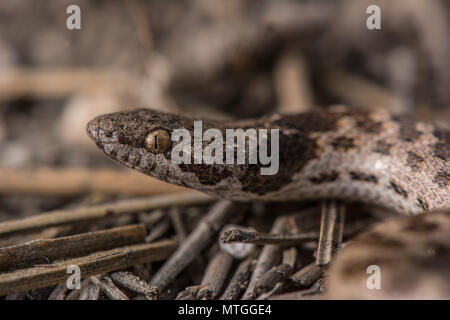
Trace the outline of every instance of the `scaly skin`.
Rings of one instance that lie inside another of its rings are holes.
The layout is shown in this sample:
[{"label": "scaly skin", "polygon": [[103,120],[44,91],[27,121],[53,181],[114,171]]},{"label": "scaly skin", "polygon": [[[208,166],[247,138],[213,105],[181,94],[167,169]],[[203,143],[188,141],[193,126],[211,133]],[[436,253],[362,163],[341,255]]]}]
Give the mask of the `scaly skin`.
[{"label": "scaly skin", "polygon": [[240,201],[265,200],[341,199],[374,204],[405,214],[415,214],[434,209],[450,208],[450,132],[407,117],[397,117],[385,112],[368,113],[340,108],[288,116],[275,115],[252,120],[221,122],[203,120],[203,132],[209,128],[218,128],[225,135],[225,129],[252,128],[279,129],[279,172],[274,175],[260,175],[261,164],[244,165],[230,164],[177,164],[171,161],[171,146],[165,153],[152,153],[145,148],[145,137],[155,130],[165,130],[170,134],[174,129],[183,128],[188,129],[193,137],[193,121],[197,119],[146,109],[101,115],[88,123],[86,131],[104,153],[113,159],[131,168],[165,181],[199,190],[217,197]]}]

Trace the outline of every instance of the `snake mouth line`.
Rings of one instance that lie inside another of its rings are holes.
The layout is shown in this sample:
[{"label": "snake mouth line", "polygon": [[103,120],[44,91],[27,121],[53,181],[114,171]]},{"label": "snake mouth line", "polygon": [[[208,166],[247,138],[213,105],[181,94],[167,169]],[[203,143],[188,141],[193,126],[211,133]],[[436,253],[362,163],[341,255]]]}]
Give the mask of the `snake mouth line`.
[{"label": "snake mouth line", "polygon": [[98,147],[103,148],[106,144],[119,143],[119,141],[117,133],[113,131],[107,130],[102,128],[97,118],[92,120],[86,125],[86,131],[88,135],[95,143]]}]

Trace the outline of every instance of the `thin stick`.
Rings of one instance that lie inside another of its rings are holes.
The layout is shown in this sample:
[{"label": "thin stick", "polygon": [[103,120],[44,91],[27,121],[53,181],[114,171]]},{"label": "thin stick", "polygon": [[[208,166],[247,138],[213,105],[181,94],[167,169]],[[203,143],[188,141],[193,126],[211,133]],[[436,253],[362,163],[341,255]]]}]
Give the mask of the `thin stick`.
[{"label": "thin stick", "polygon": [[37,288],[41,288],[51,286],[66,281],[70,274],[67,274],[67,267],[71,265],[76,265],[80,268],[82,277],[88,277],[92,275],[101,274],[121,269],[137,264],[150,261],[158,261],[167,258],[175,248],[176,242],[169,240],[165,240],[154,243],[133,245],[94,253],[90,255],[43,266],[32,267],[7,273],[0,274],[0,296],[9,293],[25,291]]},{"label": "thin stick", "polygon": [[137,212],[172,206],[183,205],[189,205],[209,202],[214,199],[197,191],[188,191],[184,192],[146,198],[123,200],[105,204],[64,210],[56,210],[17,220],[13,220],[0,223],[0,237],[15,232],[21,232],[28,231],[55,226],[90,221],[102,218],[109,218],[118,216],[124,214],[133,214]]},{"label": "thin stick", "polygon": [[197,296],[198,292],[205,286],[199,285],[195,285],[187,287],[185,289],[177,294],[176,300],[197,300]]},{"label": "thin stick", "polygon": [[305,297],[323,293],[323,280],[319,279],[309,288],[308,289],[291,292],[275,295],[269,298],[269,300],[301,300],[305,299]]},{"label": "thin stick", "polygon": [[169,216],[171,220],[179,241],[181,241],[185,240],[187,236],[185,228],[181,218],[181,214],[179,208],[175,207],[169,210]]},{"label": "thin stick", "polygon": [[17,292],[19,293],[14,293],[8,294],[5,298],[5,300],[16,300],[14,301],[21,300],[25,300],[27,296],[27,293],[25,292]]},{"label": "thin stick", "polygon": [[274,295],[282,290],[284,286],[284,283],[282,282],[278,282],[270,291],[263,294],[259,296],[256,300],[266,300],[273,296]]},{"label": "thin stick", "polygon": [[[187,237],[186,227],[182,220],[180,208],[176,207],[172,207],[174,208],[169,209],[169,216],[171,220],[176,233],[178,242],[180,243],[184,241]],[[191,279],[196,279],[196,271],[204,269],[204,262],[201,256],[197,256],[192,262],[192,265],[190,269]]]},{"label": "thin stick", "polygon": [[138,218],[139,222],[144,224],[149,228],[153,227],[166,216],[166,212],[164,210],[160,209],[156,209],[156,210],[149,212],[142,212],[138,214]]},{"label": "thin stick", "polygon": [[129,300],[129,298],[118,288],[117,288],[109,277],[104,277],[101,281],[96,278],[97,277],[92,276],[88,279],[95,285],[99,286],[102,292],[112,300]]},{"label": "thin stick", "polygon": [[151,30],[151,26],[147,12],[147,8],[146,3],[139,1],[139,2],[135,0],[131,1],[126,1],[127,8],[132,19],[135,25],[136,33],[139,41],[143,48],[149,53],[150,53],[153,48],[153,35]]},{"label": "thin stick", "polygon": [[282,282],[291,275],[294,270],[295,265],[297,258],[297,252],[295,247],[288,249],[283,251],[283,259],[282,264],[272,268],[261,276],[258,280],[255,286],[254,292],[258,295],[267,292],[274,288],[277,283]]},{"label": "thin stick", "polygon": [[296,248],[294,247],[293,247],[283,251],[282,260],[282,264],[284,264],[289,265],[293,270],[296,266],[297,259],[298,257],[298,253]]},{"label": "thin stick", "polygon": [[221,290],[230,269],[232,265],[233,260],[232,256],[225,252],[219,250],[218,252],[210,262],[207,267],[203,278],[200,286],[205,286],[198,292],[197,297],[201,299],[215,299],[219,294]]},{"label": "thin stick", "polygon": [[327,90],[341,99],[350,105],[361,106],[368,109],[376,107],[384,108],[395,113],[405,111],[401,109],[400,98],[394,95],[389,91],[374,83],[368,80],[348,73],[342,70],[335,70],[326,74],[323,82]]},{"label": "thin stick", "polygon": [[52,168],[39,168],[35,169],[27,168],[10,168],[0,167],[0,193],[10,194],[13,193],[28,193],[49,195],[71,195],[97,193],[108,194],[122,194],[142,196],[146,195],[163,194],[181,191],[186,191],[187,189],[158,180],[130,170],[91,169],[79,168],[58,169]]},{"label": "thin stick", "polygon": [[313,263],[310,264],[301,269],[290,277],[288,281],[297,287],[308,287],[310,286],[322,276],[323,272],[323,268],[313,262]]},{"label": "thin stick", "polygon": [[336,203],[333,199],[329,201],[322,201],[322,208],[319,240],[317,250],[316,260],[316,264],[321,265],[326,265],[331,261],[331,257],[333,249],[332,245],[333,237],[337,219],[337,212]]},{"label": "thin stick", "polygon": [[15,99],[19,97],[28,96],[40,98],[58,98],[65,97],[76,92],[89,92],[100,89],[107,90],[112,92],[122,90],[127,85],[126,76],[118,72],[113,72],[105,70],[99,70],[75,68],[68,68],[62,69],[50,68],[44,69],[14,69],[10,71],[3,71],[0,75],[0,94],[1,100]]},{"label": "thin stick", "polygon": [[279,100],[279,111],[282,113],[292,113],[305,112],[311,109],[314,105],[312,94],[313,90],[311,88],[307,63],[300,53],[293,50],[290,50],[282,55],[276,66],[274,75],[276,92]]},{"label": "thin stick", "polygon": [[65,226],[61,226],[45,228],[34,232],[21,233],[17,233],[8,237],[0,237],[0,247],[4,247],[11,246],[21,243],[27,242],[39,239],[45,239],[54,238],[64,234],[69,234],[72,227],[69,225]]},{"label": "thin stick", "polygon": [[65,300],[79,300],[81,295],[89,284],[91,284],[89,280],[89,278],[85,279],[83,279],[80,285],[80,289],[74,289],[66,296]]},{"label": "thin stick", "polygon": [[169,283],[173,281],[176,276],[187,266],[191,263],[194,258],[198,256],[203,249],[210,244],[213,238],[231,217],[233,213],[230,209],[232,208],[232,203],[229,201],[220,201],[213,206],[208,213],[200,222],[194,230],[170,258],[158,271],[152,279],[150,285],[152,288],[152,297],[158,297],[163,289],[165,289]]},{"label": "thin stick", "polygon": [[129,290],[145,296],[149,295],[151,290],[149,285],[144,281],[132,273],[130,272],[116,272],[110,275],[113,282],[120,286]]},{"label": "thin stick", "polygon": [[53,290],[51,294],[49,295],[48,300],[64,300],[69,289],[68,289],[66,284],[58,284]]},{"label": "thin stick", "polygon": [[227,288],[223,294],[220,299],[223,300],[233,300],[237,299],[240,295],[246,288],[248,284],[248,281],[255,265],[255,261],[253,257],[250,257],[240,263]]},{"label": "thin stick", "polygon": [[78,300],[99,300],[100,298],[101,289],[100,286],[90,282],[85,285],[85,286],[81,288],[81,292],[79,293]]},{"label": "thin stick", "polygon": [[343,203],[332,200],[322,202],[322,208],[321,225],[320,236],[317,250],[316,263],[319,265],[327,265],[331,260],[332,255],[334,254],[339,247],[342,241],[344,230],[345,206]]},{"label": "thin stick", "polygon": [[333,234],[333,242],[332,240],[333,248],[333,255],[336,251],[341,245],[344,233],[345,212],[346,208],[344,203],[342,202],[338,202],[337,205],[337,216],[335,228]]},{"label": "thin stick", "polygon": [[[255,286],[260,276],[261,276],[276,264],[278,263],[280,256],[281,247],[274,245],[265,245],[262,250],[259,257],[253,273],[248,287],[242,298],[246,300],[255,298],[256,296],[254,292]],[[271,233],[281,233],[284,228],[284,217],[278,217],[275,221],[272,227]]]},{"label": "thin stick", "polygon": [[318,232],[310,232],[302,234],[274,234],[268,233],[250,232],[243,230],[239,228],[233,228],[224,232],[221,239],[222,243],[249,243],[257,245],[265,245],[270,244],[283,246],[290,245],[294,245],[299,244],[306,241],[316,240],[320,237]]},{"label": "thin stick", "polygon": [[146,229],[144,224],[119,227],[107,230],[86,233],[52,239],[44,239],[36,240],[23,244],[2,248],[0,248],[0,270],[9,270],[27,267],[35,264],[46,263],[55,259],[62,258],[77,257],[85,255],[95,251],[106,250],[127,245],[143,242],[146,234]]},{"label": "thin stick", "polygon": [[155,225],[151,230],[149,234],[145,239],[145,242],[151,242],[161,237],[170,229],[171,225],[170,220],[166,217],[160,222]]}]

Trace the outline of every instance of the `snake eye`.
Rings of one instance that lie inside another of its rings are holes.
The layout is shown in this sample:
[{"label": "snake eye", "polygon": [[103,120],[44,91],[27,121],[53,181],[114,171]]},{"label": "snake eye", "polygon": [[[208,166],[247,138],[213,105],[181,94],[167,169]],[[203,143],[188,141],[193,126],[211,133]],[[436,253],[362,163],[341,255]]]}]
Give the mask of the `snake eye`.
[{"label": "snake eye", "polygon": [[145,148],[149,151],[153,153],[161,153],[165,152],[170,148],[171,144],[171,138],[168,132],[160,129],[161,130],[156,130],[151,132],[146,136],[145,141]]}]

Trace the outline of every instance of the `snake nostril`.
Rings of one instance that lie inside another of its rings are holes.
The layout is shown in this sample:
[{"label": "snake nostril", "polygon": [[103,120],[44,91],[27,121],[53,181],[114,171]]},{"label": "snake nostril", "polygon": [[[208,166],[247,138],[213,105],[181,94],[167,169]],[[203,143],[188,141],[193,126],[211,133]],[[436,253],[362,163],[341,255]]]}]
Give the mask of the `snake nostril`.
[{"label": "snake nostril", "polygon": [[91,122],[87,124],[86,129],[87,133],[90,138],[94,140],[98,140],[99,136],[99,131],[98,127],[97,127]]},{"label": "snake nostril", "polygon": [[99,140],[103,143],[113,143],[120,142],[119,139],[118,135],[116,132],[107,130],[104,130],[100,128],[96,128],[97,132],[96,134],[97,136],[97,140]]}]

